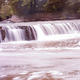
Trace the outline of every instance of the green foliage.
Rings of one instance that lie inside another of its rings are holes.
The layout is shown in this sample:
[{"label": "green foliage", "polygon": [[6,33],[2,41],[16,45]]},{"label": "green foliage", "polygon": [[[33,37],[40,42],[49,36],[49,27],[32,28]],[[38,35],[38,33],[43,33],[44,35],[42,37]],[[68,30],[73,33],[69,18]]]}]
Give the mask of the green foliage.
[{"label": "green foliage", "polygon": [[[38,10],[43,10],[43,6],[41,7],[42,4],[40,2],[42,1],[34,0],[7,0],[5,3],[5,0],[0,0],[0,5],[1,3],[0,7],[1,11],[0,9],[0,15],[3,19],[4,18],[9,15],[14,14],[21,16],[27,16],[25,15],[30,14],[40,11]],[[43,0],[43,2],[44,2],[44,1]],[[40,6],[40,4],[41,4],[41,5]]]},{"label": "green foliage", "polygon": [[69,13],[75,13],[76,14],[80,12],[80,2],[69,2],[71,3],[67,3],[65,7],[65,10]]},{"label": "green foliage", "polygon": [[22,5],[23,6],[31,4],[29,3],[32,2],[34,1],[32,0],[33,1],[29,0],[23,0]]},{"label": "green foliage", "polygon": [[63,14],[70,14],[68,13],[73,14],[71,13],[79,14],[80,12],[80,0],[75,0],[77,1],[73,0],[45,0],[48,2],[44,4],[41,3],[45,1],[43,0],[42,2],[37,0],[7,0],[7,2],[4,1],[6,0],[0,0],[0,15],[3,19],[7,17],[5,16],[8,16],[14,14],[22,16],[26,16],[28,14],[32,14],[33,13],[41,11],[40,10],[44,12],[51,12],[56,13],[63,12]]},{"label": "green foliage", "polygon": [[28,13],[29,12],[33,11],[34,6],[33,8],[33,2],[32,1],[34,0],[26,0],[20,1],[20,0],[13,3],[11,3],[12,10],[14,11],[14,14],[21,16],[26,16]]},{"label": "green foliage", "polygon": [[0,13],[0,16],[4,19],[8,16],[12,15],[13,13],[12,9],[11,11],[11,6],[10,6],[6,4],[4,5],[2,5]]},{"label": "green foliage", "polygon": [[0,0],[0,10],[2,5],[4,2],[5,4],[5,0]]},{"label": "green foliage", "polygon": [[44,8],[45,12],[58,12],[62,11],[65,5],[65,0],[49,0],[47,4],[43,7],[46,7]]},{"label": "green foliage", "polygon": [[[76,14],[80,13],[80,0],[75,0],[77,1],[73,0],[48,0],[47,4],[43,5],[44,7],[44,11],[46,12],[50,12],[56,13],[59,12],[57,13],[62,12],[64,13],[62,14],[73,14],[71,13]],[[65,13],[65,12],[66,12],[67,13]]]},{"label": "green foliage", "polygon": [[13,10],[12,10],[10,5],[8,4],[10,4],[9,1],[7,2],[4,0],[0,0],[0,17],[3,17],[1,18],[6,19],[6,17],[8,17],[12,15],[13,14]]}]

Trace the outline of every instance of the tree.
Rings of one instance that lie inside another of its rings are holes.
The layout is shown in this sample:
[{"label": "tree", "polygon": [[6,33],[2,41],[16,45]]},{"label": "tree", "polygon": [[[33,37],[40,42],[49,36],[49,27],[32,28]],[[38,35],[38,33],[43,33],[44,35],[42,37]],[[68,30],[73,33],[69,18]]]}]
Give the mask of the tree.
[{"label": "tree", "polygon": [[[1,3],[0,7],[1,11],[0,9],[0,17],[1,15],[3,19],[4,18],[7,16],[15,14],[16,15],[22,16],[26,16],[28,14],[32,14],[37,12],[43,10],[41,6],[39,6],[43,4],[40,2],[44,2],[48,0],[41,1],[37,0],[5,0],[7,1],[3,0],[0,0],[0,5]],[[39,5],[39,3],[40,3],[40,4]],[[7,13],[7,14],[6,15],[6,13]]]},{"label": "tree", "polygon": [[65,0],[49,0],[44,9],[46,12],[58,12],[63,11],[63,9],[65,5]]},{"label": "tree", "polygon": [[12,12],[11,11],[11,7],[12,6],[8,5],[9,4],[7,0],[6,1],[4,0],[0,0],[0,17],[3,19],[10,17]]},{"label": "tree", "polygon": [[2,5],[4,2],[5,4],[5,0],[0,0],[0,10]]},{"label": "tree", "polygon": [[14,12],[14,14],[21,15],[23,16],[24,14],[24,16],[28,14],[31,14],[35,12],[35,0],[16,0],[12,2],[11,1],[12,0],[9,0],[10,2],[10,4]]}]

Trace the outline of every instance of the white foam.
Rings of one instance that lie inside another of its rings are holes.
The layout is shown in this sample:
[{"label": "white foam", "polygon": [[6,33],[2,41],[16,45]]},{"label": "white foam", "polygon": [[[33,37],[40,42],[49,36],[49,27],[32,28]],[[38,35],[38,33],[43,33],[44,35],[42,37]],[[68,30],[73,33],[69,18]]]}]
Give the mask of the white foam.
[{"label": "white foam", "polygon": [[57,74],[60,74],[60,71],[50,71],[48,72],[54,75]]},{"label": "white foam", "polygon": [[0,47],[0,51],[3,51],[2,47],[1,49]]},{"label": "white foam", "polygon": [[6,77],[8,75],[0,75],[0,77]]},{"label": "white foam", "polygon": [[43,75],[42,72],[33,72],[35,73],[31,73],[30,77],[26,80],[33,80],[33,79],[41,77]]},{"label": "white foam", "polygon": [[12,79],[14,80],[20,80],[20,77],[16,77],[14,78]]},{"label": "white foam", "polygon": [[24,71],[26,72],[18,73],[21,75],[28,74],[28,72]]}]

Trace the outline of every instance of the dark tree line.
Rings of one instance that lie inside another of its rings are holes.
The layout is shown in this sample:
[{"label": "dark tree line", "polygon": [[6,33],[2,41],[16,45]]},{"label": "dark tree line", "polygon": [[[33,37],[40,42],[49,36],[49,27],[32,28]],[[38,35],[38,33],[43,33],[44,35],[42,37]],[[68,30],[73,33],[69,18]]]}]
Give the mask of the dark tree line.
[{"label": "dark tree line", "polygon": [[9,16],[13,15],[13,14],[21,16],[26,16],[28,14],[41,13],[39,12],[46,13],[44,12],[49,13],[55,13],[64,12],[62,13],[67,12],[67,14],[72,13],[79,14],[80,12],[80,0],[75,0],[77,1],[73,0],[0,0],[0,17],[4,18],[3,19],[8,17]]}]

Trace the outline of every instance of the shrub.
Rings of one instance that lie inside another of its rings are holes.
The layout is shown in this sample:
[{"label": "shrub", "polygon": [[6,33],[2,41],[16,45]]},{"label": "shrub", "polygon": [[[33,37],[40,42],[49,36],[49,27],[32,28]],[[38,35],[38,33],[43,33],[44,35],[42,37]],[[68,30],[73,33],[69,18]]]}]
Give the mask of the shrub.
[{"label": "shrub", "polygon": [[45,5],[44,10],[46,12],[58,12],[63,11],[63,9],[65,5],[65,0],[49,0],[49,2]]}]

